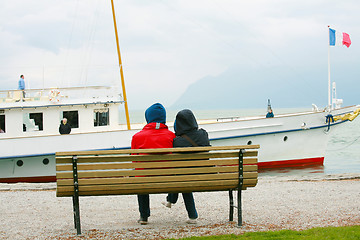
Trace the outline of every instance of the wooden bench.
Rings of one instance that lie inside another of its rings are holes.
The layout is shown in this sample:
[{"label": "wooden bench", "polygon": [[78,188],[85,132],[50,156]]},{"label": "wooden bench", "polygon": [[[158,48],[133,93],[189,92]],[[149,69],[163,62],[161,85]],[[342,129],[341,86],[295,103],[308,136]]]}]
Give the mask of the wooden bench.
[{"label": "wooden bench", "polygon": [[[229,191],[230,211],[229,220],[233,221],[234,206],[238,208],[238,225],[242,226],[241,191],[256,185],[258,176],[257,157],[259,145],[246,145],[242,146],[223,146],[180,148],[142,149],[65,152],[56,152],[57,197],[73,197],[74,221],[77,234],[81,234],[79,200],[79,196],[121,195],[140,194],[175,193],[188,192]],[[233,202],[233,190],[238,190],[237,207]]]}]

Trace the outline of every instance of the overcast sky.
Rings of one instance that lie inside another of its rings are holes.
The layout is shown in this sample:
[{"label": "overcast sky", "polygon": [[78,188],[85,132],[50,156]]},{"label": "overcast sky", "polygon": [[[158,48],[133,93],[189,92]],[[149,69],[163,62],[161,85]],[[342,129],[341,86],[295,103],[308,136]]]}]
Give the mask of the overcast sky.
[{"label": "overcast sky", "polygon": [[[360,43],[360,2],[356,0],[333,1],[325,0],[304,0],[300,1],[278,0],[257,0],[249,1],[227,0],[114,0],[127,94],[130,109],[144,109],[155,102],[160,102],[167,106],[173,104],[189,85],[206,76],[216,76],[238,66],[256,68],[276,66],[309,78],[305,84],[319,80],[306,75],[305,69],[314,68],[327,68],[328,48],[328,25],[337,30],[349,33],[353,43],[348,50],[345,46],[331,48],[331,64],[334,69],[334,76],[341,76],[343,70],[338,66],[347,66],[346,72],[359,69]],[[35,1],[21,0],[1,1],[0,18],[0,90],[16,88],[20,74],[24,74],[27,87],[32,88],[119,84],[120,80],[118,68],[110,0],[39,0]],[[354,73],[354,86],[358,87],[359,76]],[[327,72],[324,72],[324,85],[326,89]],[[336,85],[341,86],[340,78]]]}]

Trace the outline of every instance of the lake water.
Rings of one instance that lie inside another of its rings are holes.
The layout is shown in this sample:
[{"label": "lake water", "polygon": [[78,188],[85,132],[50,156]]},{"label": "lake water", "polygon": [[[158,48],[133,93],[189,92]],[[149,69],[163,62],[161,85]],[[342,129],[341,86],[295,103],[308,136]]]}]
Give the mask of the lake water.
[{"label": "lake water", "polygon": [[[291,169],[277,169],[262,171],[261,170],[260,175],[265,176],[278,176],[301,175],[332,174],[359,173],[360,177],[360,115],[354,121],[345,123],[332,129],[330,133],[330,138],[327,149],[323,166]],[[209,119],[227,117],[238,117],[262,115],[266,114],[266,109],[238,109],[233,110],[195,110],[193,111],[197,119]],[[141,123],[145,122],[144,113],[143,111],[130,112],[131,123]],[[310,109],[274,109],[275,114],[295,112],[307,110]],[[167,121],[174,121],[177,111],[171,111],[167,111]]]}]

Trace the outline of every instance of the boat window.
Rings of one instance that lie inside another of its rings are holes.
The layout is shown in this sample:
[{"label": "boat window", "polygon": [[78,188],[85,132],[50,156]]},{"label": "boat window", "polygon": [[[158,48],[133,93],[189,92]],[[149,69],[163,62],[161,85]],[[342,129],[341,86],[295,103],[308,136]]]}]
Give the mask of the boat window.
[{"label": "boat window", "polygon": [[5,115],[1,114],[0,117],[0,133],[5,133],[6,129],[5,131]]},{"label": "boat window", "polygon": [[104,126],[109,125],[109,109],[107,108],[104,108],[100,109],[95,109],[94,112],[94,126]]},{"label": "boat window", "polygon": [[48,165],[49,163],[49,159],[48,158],[44,158],[42,162],[43,162],[44,165]]},{"label": "boat window", "polygon": [[18,160],[16,163],[18,167],[19,165],[19,167],[23,166],[24,162],[22,160]]},{"label": "boat window", "polygon": [[69,125],[70,123],[71,128],[79,128],[79,122],[78,111],[63,111],[63,114],[62,119],[65,118],[67,118]]},{"label": "boat window", "polygon": [[43,113],[24,113],[23,120],[23,130],[24,132],[35,131],[42,131],[43,129]]}]

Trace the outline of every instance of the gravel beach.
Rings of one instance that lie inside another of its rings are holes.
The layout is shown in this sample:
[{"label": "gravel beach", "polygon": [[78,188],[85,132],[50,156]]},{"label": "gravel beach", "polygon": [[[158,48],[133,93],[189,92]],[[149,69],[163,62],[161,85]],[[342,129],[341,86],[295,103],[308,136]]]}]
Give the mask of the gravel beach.
[{"label": "gravel beach", "polygon": [[235,222],[229,222],[228,192],[194,193],[194,197],[199,215],[198,223],[194,225],[186,224],[187,216],[182,197],[179,198],[179,202],[170,209],[164,207],[161,202],[165,200],[165,194],[151,195],[151,215],[148,225],[142,226],[136,222],[139,216],[136,196],[80,197],[80,204],[82,235],[77,237],[73,224],[72,205],[72,198],[57,198],[55,192],[55,183],[35,184],[20,183],[16,184],[0,184],[0,239],[150,239],[179,238],[193,236],[203,236],[225,234],[240,234],[246,232],[288,229],[300,230],[318,227],[360,225],[360,174],[344,174],[340,175],[329,175],[306,177],[259,177],[258,185],[243,192],[243,226],[239,229]]}]

